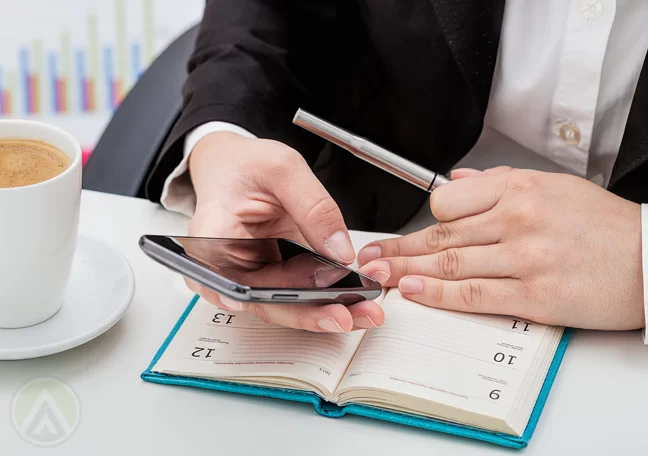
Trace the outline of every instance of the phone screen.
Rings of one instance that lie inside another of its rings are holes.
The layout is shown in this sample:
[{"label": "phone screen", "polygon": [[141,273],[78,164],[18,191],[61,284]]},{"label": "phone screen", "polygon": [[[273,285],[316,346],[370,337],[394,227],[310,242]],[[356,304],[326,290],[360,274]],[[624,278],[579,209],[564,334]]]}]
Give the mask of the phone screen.
[{"label": "phone screen", "polygon": [[282,239],[233,239],[157,236],[148,236],[151,240],[176,253],[231,281],[254,288],[318,289],[337,288],[353,289],[380,286],[375,282],[294,242]]}]

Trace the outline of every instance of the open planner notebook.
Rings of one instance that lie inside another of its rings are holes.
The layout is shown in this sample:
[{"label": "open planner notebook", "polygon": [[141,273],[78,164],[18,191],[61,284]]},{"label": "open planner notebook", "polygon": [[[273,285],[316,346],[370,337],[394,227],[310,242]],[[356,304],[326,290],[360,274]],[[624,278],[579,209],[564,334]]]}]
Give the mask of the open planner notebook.
[{"label": "open planner notebook", "polygon": [[[514,448],[526,447],[536,425],[568,341],[568,331],[511,317],[467,314],[429,308],[404,299],[397,289],[388,289],[378,300],[386,314],[385,324],[381,328],[338,334],[305,332],[267,324],[247,312],[235,313],[220,309],[195,297],[141,378],[152,382],[185,385],[313,403],[320,414],[338,417],[350,413],[475,438]],[[359,247],[385,235],[354,232],[354,244]]]}]

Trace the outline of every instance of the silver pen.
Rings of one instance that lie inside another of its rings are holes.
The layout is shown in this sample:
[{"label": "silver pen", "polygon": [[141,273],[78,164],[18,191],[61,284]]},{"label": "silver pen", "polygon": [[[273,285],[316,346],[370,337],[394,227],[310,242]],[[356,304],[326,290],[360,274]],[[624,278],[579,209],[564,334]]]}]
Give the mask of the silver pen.
[{"label": "silver pen", "polygon": [[366,140],[300,109],[299,108],[293,119],[293,123],[347,150],[356,156],[428,192],[450,181],[447,177],[427,169]]}]

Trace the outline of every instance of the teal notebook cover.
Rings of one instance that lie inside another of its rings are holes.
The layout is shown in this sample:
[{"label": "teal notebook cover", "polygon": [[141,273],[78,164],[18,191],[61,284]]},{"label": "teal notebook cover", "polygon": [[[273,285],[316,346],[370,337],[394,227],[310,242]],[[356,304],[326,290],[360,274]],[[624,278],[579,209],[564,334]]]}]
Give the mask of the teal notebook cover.
[{"label": "teal notebook cover", "polygon": [[314,393],[285,389],[254,386],[222,381],[167,375],[151,371],[153,369],[200,297],[195,296],[181,316],[145,371],[140,376],[145,381],[154,383],[185,386],[280,399],[312,404],[318,414],[328,417],[341,417],[346,414],[352,414],[459,436],[480,440],[507,447],[519,449],[527,446],[534,432],[565,352],[571,335],[571,329],[566,328],[544,382],[524,433],[519,437],[451,423],[439,420],[361,405],[349,404],[342,407],[325,401]]}]

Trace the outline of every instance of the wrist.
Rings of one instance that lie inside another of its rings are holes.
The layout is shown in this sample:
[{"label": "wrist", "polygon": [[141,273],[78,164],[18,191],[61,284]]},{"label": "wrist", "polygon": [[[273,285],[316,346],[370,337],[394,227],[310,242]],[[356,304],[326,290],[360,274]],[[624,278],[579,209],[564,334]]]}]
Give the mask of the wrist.
[{"label": "wrist", "polygon": [[219,182],[213,178],[215,170],[221,169],[227,166],[229,150],[228,145],[234,142],[248,139],[236,133],[228,131],[215,131],[207,134],[198,141],[190,152],[188,163],[189,175],[195,190],[198,202],[203,199],[200,195],[207,195],[213,193],[212,188]]},{"label": "wrist", "polygon": [[234,132],[226,131],[215,131],[205,135],[198,141],[190,152],[189,161],[189,169],[192,170],[192,165],[194,162],[198,166],[203,166],[204,162],[214,160],[215,156],[219,155],[219,145],[239,140],[245,139],[246,138]]}]

